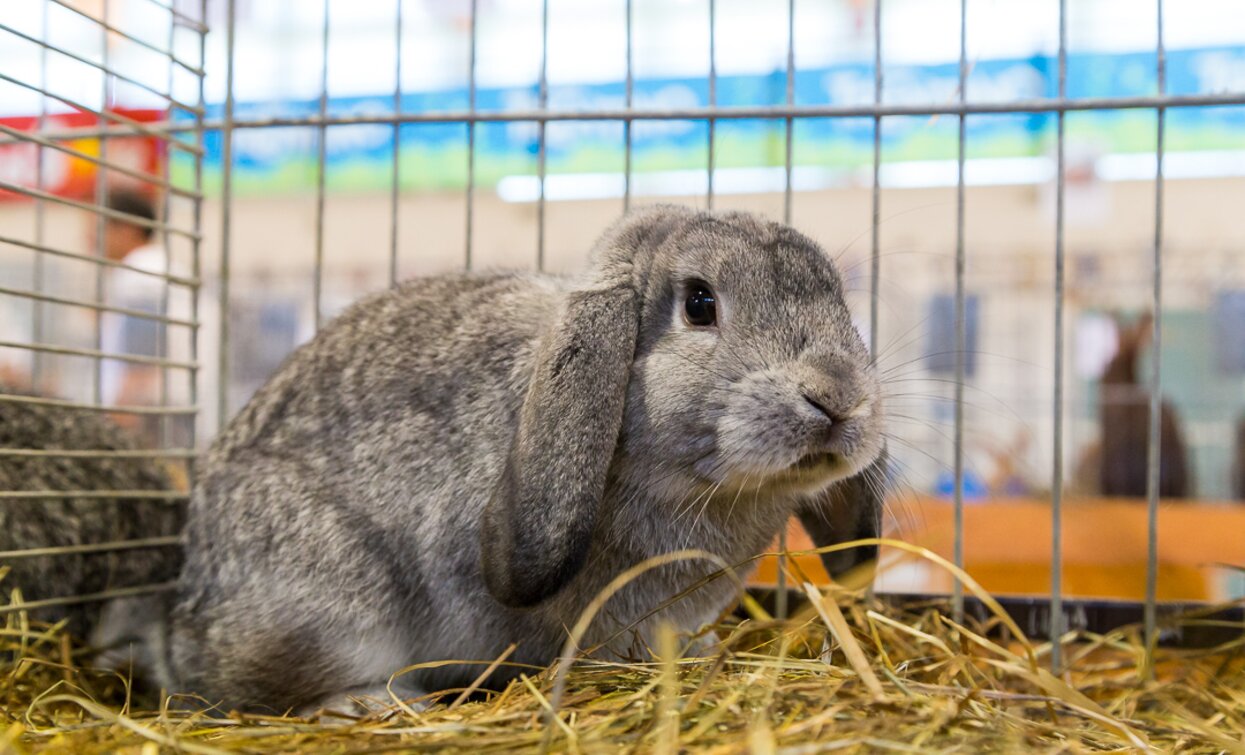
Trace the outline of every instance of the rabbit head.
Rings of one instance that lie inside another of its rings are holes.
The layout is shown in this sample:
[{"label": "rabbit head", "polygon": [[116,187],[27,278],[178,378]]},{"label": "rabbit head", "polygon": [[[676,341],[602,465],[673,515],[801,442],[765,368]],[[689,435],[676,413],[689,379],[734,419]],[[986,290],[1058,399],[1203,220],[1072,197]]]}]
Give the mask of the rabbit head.
[{"label": "rabbit head", "polygon": [[[595,249],[593,271],[583,285],[569,294],[554,325],[541,341],[503,477],[489,504],[482,529],[484,578],[494,596],[508,605],[531,605],[558,591],[583,565],[606,487],[642,492],[675,505],[696,489],[733,498],[747,488],[746,505],[785,507],[785,514],[816,508],[825,522],[848,523],[835,527],[837,539],[876,535],[881,502],[882,410],[878,380],[844,299],[842,281],[831,260],[814,242],[788,227],[743,213],[714,214],[673,207],[655,207],[629,216],[608,231]],[[857,485],[835,485],[852,477]]]},{"label": "rabbit head", "polygon": [[1102,377],[1102,384],[1119,385],[1139,385],[1138,362],[1142,353],[1149,345],[1153,332],[1153,314],[1147,310],[1141,314],[1133,324],[1126,323],[1120,313],[1114,313],[1112,317],[1116,327],[1118,342],[1116,353],[1106,367]]}]

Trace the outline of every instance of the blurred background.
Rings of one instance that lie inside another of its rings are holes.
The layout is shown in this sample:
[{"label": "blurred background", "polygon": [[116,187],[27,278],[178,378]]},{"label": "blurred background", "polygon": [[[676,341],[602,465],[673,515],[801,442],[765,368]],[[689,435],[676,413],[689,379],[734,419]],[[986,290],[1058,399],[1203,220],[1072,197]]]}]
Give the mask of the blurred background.
[{"label": "blurred background", "polygon": [[[1056,115],[1004,113],[966,117],[964,498],[968,506],[1005,498],[1049,501],[1053,465]],[[1069,499],[1143,498],[1155,220],[1156,115],[1153,109],[1070,112],[1066,118],[1065,477]],[[1169,108],[1164,160],[1162,375],[1165,498],[1227,508],[1245,493],[1245,107]],[[894,116],[881,126],[878,345],[891,408],[898,491],[891,513],[896,530],[919,528],[930,515],[921,501],[950,497],[953,484],[957,117]],[[237,0],[234,94],[237,120],[315,115],[323,105],[330,115],[462,111],[470,102],[472,17],[470,0]],[[462,269],[467,261],[468,126],[450,124],[343,125],[326,128],[322,317],[389,283],[391,235],[396,230],[398,278]],[[118,112],[139,123],[166,119],[165,92],[184,103],[198,103],[200,34],[174,25],[156,0],[7,0],[0,15],[0,124],[18,130],[73,128],[95,123],[66,102]],[[319,128],[239,128],[233,142],[227,407],[235,412],[295,346],[312,336]],[[793,125],[791,222],[837,258],[849,286],[859,328],[869,340],[874,119],[799,118]],[[561,273],[581,269],[592,240],[624,210],[624,124],[605,120],[548,124],[544,267]],[[476,124],[470,264],[476,268],[537,266],[539,127],[530,122]],[[968,1],[966,100],[1009,103],[1057,96],[1058,2]],[[1158,93],[1157,10],[1153,0],[1077,0],[1068,3],[1067,94],[1072,98],[1144,96]],[[628,91],[625,0],[548,0],[547,106],[561,110],[621,109]],[[30,242],[95,255],[103,235],[93,213],[0,189],[0,276],[4,288],[88,301],[111,292],[83,260],[35,254]],[[795,0],[794,103],[871,106],[874,101],[874,4],[863,0]],[[710,29],[708,0],[634,0],[632,22],[634,107],[641,110],[710,105]],[[959,96],[959,0],[887,0],[881,14],[882,103],[952,102]],[[781,105],[787,98],[788,0],[716,0],[712,95],[719,106]],[[1190,0],[1166,4],[1166,93],[1245,92],[1245,21],[1235,0]],[[541,0],[477,0],[476,105],[484,111],[536,109],[541,104]],[[786,121],[721,120],[714,125],[713,205],[784,216]],[[709,122],[650,120],[632,126],[632,202],[708,203]],[[201,268],[195,272],[192,238],[159,233],[173,272],[202,277],[197,358],[206,368],[219,361],[222,140],[218,130],[204,138]],[[100,182],[91,164],[27,142],[0,139],[0,180],[90,202]],[[0,341],[92,347],[92,311],[0,293]],[[49,394],[89,402],[95,390],[88,357],[0,346],[0,374]],[[107,157],[193,187],[194,160],[150,137],[108,139]],[[208,121],[222,118],[226,92],[226,3],[208,0],[202,83]],[[215,368],[198,372],[196,443],[205,445],[216,431]],[[195,201],[167,191],[154,202],[172,226],[191,227]],[[192,372],[164,370],[160,391],[189,398]],[[1216,575],[1215,594],[1245,592],[1238,571]],[[395,226],[389,211],[396,139],[399,191]],[[199,19],[197,1],[172,3],[173,12]],[[104,33],[87,16],[106,19],[130,37]],[[1104,427],[1143,428],[1117,443]],[[83,136],[75,148],[98,154],[99,140]]]}]

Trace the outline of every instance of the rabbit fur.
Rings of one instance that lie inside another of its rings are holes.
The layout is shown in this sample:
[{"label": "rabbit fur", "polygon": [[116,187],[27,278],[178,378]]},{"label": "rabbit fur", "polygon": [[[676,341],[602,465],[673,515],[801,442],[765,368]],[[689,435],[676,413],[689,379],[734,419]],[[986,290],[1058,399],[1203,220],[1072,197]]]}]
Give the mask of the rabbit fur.
[{"label": "rabbit fur", "polygon": [[[184,519],[184,502],[122,498],[57,498],[11,499],[0,502],[0,551],[95,544],[178,534]],[[0,586],[19,589],[25,602],[90,594],[112,589],[169,582],[177,578],[181,550],[175,545],[108,552],[0,559],[11,570]],[[106,653],[95,661],[98,666],[132,669],[147,679],[162,673],[156,666],[164,656],[165,624],[171,598],[167,592],[30,610],[31,618],[51,622],[65,619],[70,632]],[[156,491],[173,489],[172,481],[158,463],[148,458],[90,458],[59,456],[21,456],[0,454],[0,491]],[[35,450],[134,450],[134,440],[101,414],[44,402],[35,401],[0,400],[0,448]],[[16,390],[0,387],[0,392],[19,397]]]},{"label": "rabbit fur", "polygon": [[[515,641],[514,662],[544,666],[555,659],[580,613],[613,577],[646,558],[685,547],[702,548],[736,564],[763,550],[795,513],[819,545],[878,535],[884,454],[879,382],[844,300],[842,282],[831,260],[814,242],[785,226],[750,215],[658,206],[631,214],[609,229],[595,247],[591,272],[579,278],[514,273],[460,274],[414,281],[357,303],[293,354],[220,435],[207,458],[190,505],[185,567],[172,621],[174,673],[168,684],[229,707],[304,709],[340,695],[378,693],[401,666],[445,659],[490,661]],[[652,617],[658,604],[718,568],[706,560],[660,566],[627,585],[606,606],[582,644],[616,660],[641,656],[659,619],[690,633],[719,617],[736,596],[731,580],[717,579]],[[423,669],[396,680],[404,695],[467,685],[482,667],[460,664]],[[717,295],[718,324],[697,328],[684,319],[684,296],[701,280]],[[875,549],[862,548],[825,559],[836,572],[873,557]],[[488,681],[496,687],[516,674],[502,667]]]}]

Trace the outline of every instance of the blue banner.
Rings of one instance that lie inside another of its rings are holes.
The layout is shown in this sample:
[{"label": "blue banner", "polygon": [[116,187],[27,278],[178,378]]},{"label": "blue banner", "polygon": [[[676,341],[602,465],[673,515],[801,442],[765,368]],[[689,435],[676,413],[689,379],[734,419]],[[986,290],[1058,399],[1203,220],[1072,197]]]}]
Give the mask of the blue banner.
[{"label": "blue banner", "polygon": [[[317,129],[307,127],[239,129],[235,133],[235,185],[239,191],[302,190],[315,184]],[[465,186],[467,141],[465,124],[406,124],[399,129],[401,183],[405,189],[446,189]],[[335,190],[374,190],[389,186],[395,129],[388,125],[331,126],[326,144],[328,185]],[[550,122],[546,133],[548,173],[619,173],[623,168],[623,124],[615,121]],[[1070,98],[1143,96],[1157,93],[1156,58],[1154,52],[1068,55],[1067,85]],[[847,169],[866,166],[872,161],[873,121],[869,118],[809,118],[795,123],[794,164]],[[1026,58],[983,60],[971,64],[966,96],[975,103],[1057,97],[1057,60],[1046,55]],[[699,169],[706,167],[708,126],[705,121],[636,121],[632,130],[635,172]],[[1054,136],[1054,114],[994,114],[968,117],[969,158],[1034,156],[1049,153]],[[1167,53],[1167,92],[1178,95],[1245,90],[1245,46],[1173,50]],[[476,126],[476,183],[491,186],[506,176],[535,174],[539,143],[536,123],[481,123]],[[1245,107],[1177,108],[1169,111],[1167,147],[1171,150],[1245,150]],[[785,160],[785,122],[772,120],[719,120],[715,136],[715,163],[718,168],[781,166]],[[1070,140],[1084,142],[1105,153],[1150,152],[1155,144],[1153,110],[1070,113],[1066,121]],[[955,118],[893,117],[883,121],[883,158],[886,162],[953,158],[957,147]],[[874,75],[872,64],[846,64],[796,73],[794,96],[797,105],[872,103]],[[959,63],[885,68],[885,103],[923,103],[953,101],[958,84]],[[641,110],[705,106],[710,103],[706,78],[638,79],[634,85],[634,107]],[[718,106],[782,105],[786,100],[786,71],[765,74],[722,76],[716,84]],[[620,109],[625,103],[624,83],[551,86],[548,107],[560,110]],[[476,107],[483,112],[536,109],[540,103],[537,86],[478,90]],[[406,93],[402,98],[403,112],[465,111],[469,103],[465,89]],[[313,100],[236,103],[237,119],[316,115],[320,102]],[[327,108],[331,115],[391,114],[392,96],[331,98]],[[221,154],[220,134],[206,135],[208,185],[219,178]],[[221,105],[208,107],[208,118],[220,117]]]}]

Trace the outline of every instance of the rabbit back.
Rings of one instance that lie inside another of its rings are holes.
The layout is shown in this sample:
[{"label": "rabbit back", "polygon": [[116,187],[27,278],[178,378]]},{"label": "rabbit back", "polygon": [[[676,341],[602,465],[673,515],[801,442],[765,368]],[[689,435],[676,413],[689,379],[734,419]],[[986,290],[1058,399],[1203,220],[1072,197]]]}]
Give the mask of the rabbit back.
[{"label": "rabbit back", "polygon": [[[337,692],[354,677],[363,682],[421,658],[494,657],[507,631],[536,637],[538,616],[498,611],[479,585],[479,519],[509,447],[536,343],[559,306],[562,284],[558,278],[479,274],[419,280],[357,303],[291,356],[216,440],[193,495],[187,529],[187,561],[174,614],[174,663],[180,687],[241,706],[255,699],[279,706]],[[542,656],[549,651],[530,642],[521,655]],[[439,684],[456,670],[447,670],[426,683]]]}]

